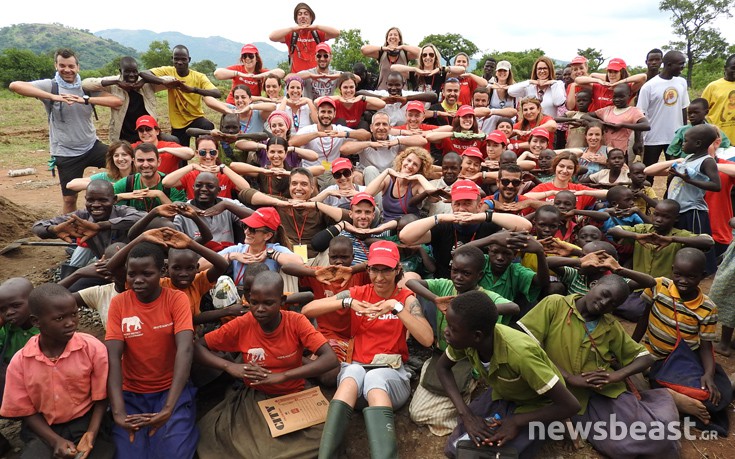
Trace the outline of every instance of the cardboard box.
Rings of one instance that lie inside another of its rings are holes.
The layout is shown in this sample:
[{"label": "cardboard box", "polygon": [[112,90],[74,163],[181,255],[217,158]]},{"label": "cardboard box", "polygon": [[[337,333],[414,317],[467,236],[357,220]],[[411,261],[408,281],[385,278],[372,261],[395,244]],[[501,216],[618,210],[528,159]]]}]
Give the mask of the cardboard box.
[{"label": "cardboard box", "polygon": [[258,402],[261,412],[265,419],[274,438],[315,425],[325,422],[329,403],[323,395],[319,386],[296,393],[269,399]]}]

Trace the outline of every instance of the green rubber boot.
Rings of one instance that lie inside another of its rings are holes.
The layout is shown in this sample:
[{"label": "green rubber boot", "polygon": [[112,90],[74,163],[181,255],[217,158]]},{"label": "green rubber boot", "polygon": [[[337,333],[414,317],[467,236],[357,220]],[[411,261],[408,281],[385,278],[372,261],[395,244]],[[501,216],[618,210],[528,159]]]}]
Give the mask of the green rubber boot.
[{"label": "green rubber boot", "polygon": [[338,456],[338,451],[348,426],[353,413],[353,408],[345,402],[339,400],[333,399],[329,405],[327,416],[320,443],[318,459],[336,459]]},{"label": "green rubber boot", "polygon": [[370,449],[371,459],[394,459],[398,458],[398,452],[394,420],[394,414],[392,408],[388,407],[368,407],[363,409],[363,413]]}]

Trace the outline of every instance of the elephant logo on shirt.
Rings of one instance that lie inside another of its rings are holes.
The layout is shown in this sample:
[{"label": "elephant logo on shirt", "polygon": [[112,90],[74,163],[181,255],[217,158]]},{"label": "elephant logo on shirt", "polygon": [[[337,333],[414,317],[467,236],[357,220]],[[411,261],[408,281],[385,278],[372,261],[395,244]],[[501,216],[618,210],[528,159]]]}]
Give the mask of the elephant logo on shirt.
[{"label": "elephant logo on shirt", "polygon": [[143,323],[141,322],[140,318],[136,316],[128,317],[122,319],[122,330],[124,333],[128,333],[140,330]]},{"label": "elephant logo on shirt", "polygon": [[252,348],[247,351],[248,359],[250,363],[255,363],[260,361],[264,361],[266,357],[265,352],[265,350],[261,348]]}]

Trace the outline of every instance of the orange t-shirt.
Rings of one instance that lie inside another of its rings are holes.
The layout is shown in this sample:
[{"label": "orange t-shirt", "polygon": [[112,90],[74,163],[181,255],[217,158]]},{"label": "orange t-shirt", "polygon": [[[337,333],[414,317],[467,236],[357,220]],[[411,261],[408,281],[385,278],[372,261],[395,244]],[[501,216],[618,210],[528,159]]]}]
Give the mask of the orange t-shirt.
[{"label": "orange t-shirt", "polygon": [[187,296],[191,309],[192,315],[196,316],[200,314],[200,304],[202,296],[206,294],[209,290],[213,288],[216,282],[210,282],[207,276],[209,269],[196,274],[194,279],[187,289],[180,289],[174,286],[170,277],[160,277],[160,286],[166,288],[177,290],[182,292]]},{"label": "orange t-shirt", "polygon": [[140,302],[133,291],[129,290],[113,297],[109,309],[105,340],[119,340],[125,343],[122,360],[123,390],[139,393],[153,393],[167,390],[171,387],[176,352],[175,335],[180,332],[189,330],[193,332],[192,315],[188,299],[183,292],[162,287],[160,296],[152,302],[147,304]]},{"label": "orange t-shirt", "polygon": [[[216,330],[206,334],[204,338],[208,348],[212,350],[228,352],[241,352],[245,363],[258,365],[275,373],[281,373],[301,366],[304,347],[314,353],[327,342],[326,338],[316,330],[306,317],[299,313],[288,311],[281,311],[281,322],[274,332],[266,333],[251,313],[236,318]],[[287,394],[304,390],[305,379],[293,379],[280,384],[254,386],[259,390],[268,394]],[[244,379],[245,384],[250,385],[250,380]]]},{"label": "orange t-shirt", "polygon": [[[352,356],[353,360],[362,363],[371,363],[376,354],[401,354],[403,362],[407,361],[409,356],[406,338],[406,329],[400,318],[390,312],[381,316],[374,320],[370,320],[366,317],[357,315],[353,310],[351,317],[351,328],[354,339],[354,348]],[[384,300],[375,293],[372,283],[364,286],[350,288],[350,294],[352,298],[374,304]],[[405,289],[400,289],[389,298],[402,302],[405,306],[407,298],[414,295],[412,291]]]},{"label": "orange t-shirt", "polygon": [[[328,339],[349,340],[351,336],[351,322],[349,309],[339,309],[339,310],[320,316],[316,318],[319,331]],[[364,285],[370,283],[369,275],[365,271],[352,276],[345,288],[340,288],[339,284],[335,284],[325,285],[313,277],[302,277],[300,280],[301,285],[311,288],[314,295],[314,299],[321,299],[333,296],[342,291],[351,287]],[[311,267],[311,269],[316,270],[323,268],[321,267]]]}]

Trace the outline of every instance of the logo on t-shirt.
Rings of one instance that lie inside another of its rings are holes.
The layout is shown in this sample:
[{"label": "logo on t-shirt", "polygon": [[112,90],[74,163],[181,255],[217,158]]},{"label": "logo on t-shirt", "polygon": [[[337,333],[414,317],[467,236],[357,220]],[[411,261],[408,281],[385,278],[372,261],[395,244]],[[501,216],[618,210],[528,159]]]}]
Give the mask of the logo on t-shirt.
[{"label": "logo on t-shirt", "polygon": [[670,106],[674,105],[678,102],[679,96],[677,89],[673,87],[668,87],[664,92],[664,101],[665,105]]},{"label": "logo on t-shirt", "polygon": [[249,363],[254,364],[266,360],[266,354],[264,348],[252,348],[247,351],[247,358]]},{"label": "logo on t-shirt", "polygon": [[127,337],[133,336],[137,336],[142,335],[141,329],[143,324],[139,317],[133,316],[129,317],[122,318],[121,326],[123,334]]}]

